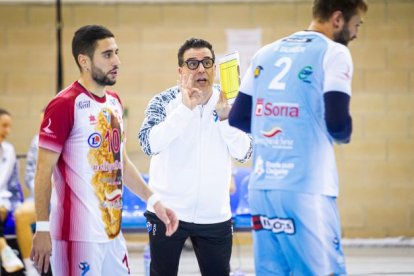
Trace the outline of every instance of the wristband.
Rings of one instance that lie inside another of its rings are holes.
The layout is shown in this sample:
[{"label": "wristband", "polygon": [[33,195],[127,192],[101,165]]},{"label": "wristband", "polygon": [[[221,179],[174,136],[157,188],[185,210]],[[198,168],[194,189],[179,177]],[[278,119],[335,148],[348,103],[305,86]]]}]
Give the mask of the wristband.
[{"label": "wristband", "polygon": [[148,198],[147,202],[147,206],[152,207],[150,208],[154,209],[154,205],[161,199],[155,194],[153,194]]},{"label": "wristband", "polygon": [[50,226],[49,221],[37,221],[36,224],[36,232],[49,232],[50,230]]}]

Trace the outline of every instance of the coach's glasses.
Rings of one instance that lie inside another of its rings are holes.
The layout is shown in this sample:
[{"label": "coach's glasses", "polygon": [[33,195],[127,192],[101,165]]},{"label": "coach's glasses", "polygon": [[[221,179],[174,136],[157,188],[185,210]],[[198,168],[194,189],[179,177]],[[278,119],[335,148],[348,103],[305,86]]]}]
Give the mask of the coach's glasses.
[{"label": "coach's glasses", "polygon": [[207,69],[211,68],[214,64],[214,59],[210,58],[205,58],[201,60],[190,59],[185,61],[185,63],[190,70],[196,70],[199,66],[201,62],[203,66],[206,70]]}]

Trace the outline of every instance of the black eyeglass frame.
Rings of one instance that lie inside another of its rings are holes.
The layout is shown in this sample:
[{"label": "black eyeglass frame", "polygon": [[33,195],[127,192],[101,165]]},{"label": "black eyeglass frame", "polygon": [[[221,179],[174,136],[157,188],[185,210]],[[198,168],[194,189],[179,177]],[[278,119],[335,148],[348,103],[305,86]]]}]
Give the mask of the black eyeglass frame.
[{"label": "black eyeglass frame", "polygon": [[[211,68],[214,66],[215,60],[212,58],[208,57],[201,60],[193,59],[189,59],[185,61],[184,62],[189,69],[192,70],[197,70],[200,65],[200,63],[202,63],[204,68],[207,69]],[[197,64],[195,67],[188,64],[192,62],[196,62]],[[211,65],[208,64],[208,62],[211,62]]]}]

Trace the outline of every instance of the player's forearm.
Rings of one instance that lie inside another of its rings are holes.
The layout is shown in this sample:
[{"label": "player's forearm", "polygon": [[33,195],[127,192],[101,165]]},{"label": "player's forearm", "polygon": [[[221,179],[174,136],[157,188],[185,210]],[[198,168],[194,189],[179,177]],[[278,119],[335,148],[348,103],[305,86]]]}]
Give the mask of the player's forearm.
[{"label": "player's forearm", "polygon": [[151,195],[152,195],[152,191],[149,189],[137,168],[133,165],[129,158],[124,158],[124,182],[128,187],[132,191],[142,199],[146,202]]},{"label": "player's forearm", "polygon": [[36,174],[35,181],[35,206],[37,221],[49,221],[49,208],[51,196],[51,174],[46,174],[41,172]]},{"label": "player's forearm", "polygon": [[52,151],[41,148],[39,148],[37,166],[36,165],[35,184],[35,206],[37,218],[37,221],[47,221],[49,217],[49,208],[51,195],[52,185],[51,179],[53,170],[56,164],[60,154]]}]

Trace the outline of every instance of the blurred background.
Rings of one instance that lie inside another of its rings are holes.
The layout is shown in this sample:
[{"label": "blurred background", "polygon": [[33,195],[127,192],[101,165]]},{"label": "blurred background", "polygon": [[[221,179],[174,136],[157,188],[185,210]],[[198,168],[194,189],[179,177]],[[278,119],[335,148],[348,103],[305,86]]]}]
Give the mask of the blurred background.
[{"label": "blurred background", "polygon": [[[248,64],[249,52],[293,32],[306,29],[311,19],[311,0],[298,0],[182,1],[153,0],[97,1],[61,0],[62,24],[57,24],[56,1],[49,0],[37,1],[0,0],[0,106],[10,111],[13,118],[13,131],[9,139],[20,155],[26,154],[33,135],[38,131],[40,111],[58,91],[58,58],[57,27],[61,26],[62,76],[62,86],[66,87],[79,77],[79,72],[71,54],[71,39],[75,30],[86,24],[102,24],[114,32],[120,50],[121,70],[117,83],[113,89],[119,93],[127,110],[126,124],[127,132],[127,149],[134,162],[142,172],[148,172],[149,158],[143,154],[138,143],[137,134],[143,119],[144,110],[151,97],[163,90],[177,83],[177,49],[188,37],[199,37],[210,41],[219,56],[237,49],[242,52],[241,63]],[[336,147],[340,179],[339,207],[344,238],[414,237],[414,0],[370,0],[367,14],[358,39],[349,45],[354,61],[353,95],[351,104],[354,126],[352,141],[349,145]],[[22,184],[25,160],[20,161]]]}]

